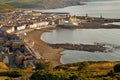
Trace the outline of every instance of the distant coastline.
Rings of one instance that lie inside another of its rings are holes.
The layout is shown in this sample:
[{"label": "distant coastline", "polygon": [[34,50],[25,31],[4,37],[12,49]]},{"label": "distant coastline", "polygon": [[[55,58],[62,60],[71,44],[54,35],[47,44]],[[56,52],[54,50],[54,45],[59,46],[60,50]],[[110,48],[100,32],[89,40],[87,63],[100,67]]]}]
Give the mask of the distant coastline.
[{"label": "distant coastline", "polygon": [[30,1],[32,0],[28,1],[24,0],[20,1],[15,0],[7,1],[8,0],[4,1],[3,2],[16,8],[20,8],[24,9],[22,8],[29,9],[53,9],[66,7],[71,6],[78,5],[82,5],[85,4],[79,1],[81,0],[48,0],[50,1],[46,0],[34,0]]}]

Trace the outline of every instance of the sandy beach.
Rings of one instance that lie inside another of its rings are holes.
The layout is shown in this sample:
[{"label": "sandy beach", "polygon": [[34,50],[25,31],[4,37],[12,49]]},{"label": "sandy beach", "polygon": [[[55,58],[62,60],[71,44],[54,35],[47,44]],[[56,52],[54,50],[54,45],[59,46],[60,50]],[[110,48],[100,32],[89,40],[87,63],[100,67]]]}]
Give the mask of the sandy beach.
[{"label": "sandy beach", "polygon": [[42,29],[40,30],[35,30],[27,33],[26,39],[29,40],[34,41],[34,45],[33,49],[42,56],[44,56],[42,57],[48,60],[53,63],[54,66],[60,65],[61,64],[60,60],[61,56],[60,52],[64,50],[60,48],[56,49],[53,48],[46,43],[40,39],[40,37],[44,31],[45,32],[47,30],[51,30],[49,29]]},{"label": "sandy beach", "polygon": [[[35,56],[40,56],[37,54],[39,54],[45,59],[53,63],[54,66],[60,65],[61,64],[60,60],[61,56],[60,52],[61,52],[65,49],[61,48],[52,47],[45,42],[40,39],[40,35],[41,36],[43,32],[50,31],[51,29],[55,29],[53,28],[43,28],[45,29],[35,30],[28,32],[27,33],[26,38],[25,36],[26,40],[30,41],[28,40],[32,41],[28,43],[34,42],[34,46],[32,47],[36,53],[37,55]],[[102,28],[109,29],[118,28],[116,29],[120,28],[116,25],[103,25],[100,23],[91,23],[93,22],[89,23],[89,22],[84,24],[80,24],[85,27],[79,27],[82,29],[97,29]],[[78,29],[80,28],[78,27],[77,27]]]}]

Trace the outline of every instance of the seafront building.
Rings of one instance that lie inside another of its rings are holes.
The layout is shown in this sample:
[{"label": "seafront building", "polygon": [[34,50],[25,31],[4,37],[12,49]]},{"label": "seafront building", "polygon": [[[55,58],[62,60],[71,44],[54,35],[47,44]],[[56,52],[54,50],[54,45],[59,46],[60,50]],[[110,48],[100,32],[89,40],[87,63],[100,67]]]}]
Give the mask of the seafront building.
[{"label": "seafront building", "polygon": [[40,28],[41,26],[42,28],[48,25],[64,24],[66,21],[79,23],[79,18],[78,20],[75,16],[71,16],[69,13],[55,12],[43,12],[45,13],[39,12],[28,10],[17,10],[19,11],[15,11],[8,13],[3,13],[5,14],[1,13],[0,16],[0,28],[4,28],[2,29],[0,29],[4,32],[10,33],[26,29]]}]

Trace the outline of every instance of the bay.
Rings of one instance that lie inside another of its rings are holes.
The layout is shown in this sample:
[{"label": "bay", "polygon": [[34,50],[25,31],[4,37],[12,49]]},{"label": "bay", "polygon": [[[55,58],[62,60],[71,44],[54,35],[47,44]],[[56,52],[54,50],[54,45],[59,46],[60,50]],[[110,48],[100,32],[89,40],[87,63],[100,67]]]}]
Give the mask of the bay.
[{"label": "bay", "polygon": [[[118,46],[120,46],[120,30],[118,29],[77,29],[73,30],[65,29],[57,29],[59,30],[54,30],[50,32],[45,32],[41,37],[42,40],[48,43],[52,43],[54,44],[59,43],[63,43],[84,44],[95,44],[93,43],[108,44]],[[48,12],[69,12],[71,15],[84,16],[87,14],[90,16],[98,17],[102,15],[103,17],[108,18],[120,18],[120,0],[109,0],[103,1],[105,0],[100,1],[84,2],[87,4],[85,5],[72,6],[58,9],[43,10],[39,10],[37,11]],[[61,58],[61,62],[64,63],[69,63],[83,61],[120,61],[120,49],[116,49],[112,52],[107,53],[95,52],[94,53],[92,52],[80,51],[66,50],[61,53],[62,54],[63,54]],[[116,23],[111,23],[109,24],[115,25],[119,25],[119,23],[114,22]],[[105,25],[110,25],[108,24],[107,24]]]},{"label": "bay", "polygon": [[120,0],[113,0],[99,1],[101,0],[97,1],[98,0],[90,2],[84,2],[87,4],[85,5],[72,6],[63,8],[56,9],[42,10],[38,10],[36,11],[49,12],[69,12],[71,15],[84,16],[87,14],[90,16],[98,17],[102,15],[103,17],[108,18],[120,18],[120,14],[119,16],[120,12]]},{"label": "bay", "polygon": [[[49,43],[55,44],[58,43],[65,43],[82,44],[95,44],[93,43],[107,44],[115,46],[120,46],[120,29],[76,29],[72,30],[68,29],[56,29],[58,30],[54,30],[50,32],[46,32],[42,34],[41,39],[46,42]],[[100,52],[90,52],[82,51],[66,50],[61,53],[62,54],[63,54],[61,58],[61,62],[64,63],[69,63],[83,61],[119,61],[120,59],[120,49],[116,49],[114,50],[113,48],[113,52],[104,53]]]}]

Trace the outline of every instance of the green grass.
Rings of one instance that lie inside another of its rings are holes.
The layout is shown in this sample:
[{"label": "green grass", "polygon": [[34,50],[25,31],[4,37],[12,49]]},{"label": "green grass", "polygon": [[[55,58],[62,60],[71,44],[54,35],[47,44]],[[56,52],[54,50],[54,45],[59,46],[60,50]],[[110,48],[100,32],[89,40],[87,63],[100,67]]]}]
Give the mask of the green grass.
[{"label": "green grass", "polygon": [[0,12],[8,12],[13,10],[14,8],[13,7],[8,5],[1,2],[0,3]]},{"label": "green grass", "polygon": [[46,0],[0,0],[3,2],[10,5],[15,7],[16,8],[30,8],[34,9],[32,8],[43,9],[57,8],[59,8],[67,6],[77,5],[79,2],[79,0],[48,0],[50,1]]},{"label": "green grass", "polygon": [[0,76],[0,80],[5,80],[10,79],[8,77],[4,76]]},{"label": "green grass", "polygon": [[[55,67],[56,68],[51,67],[49,67],[53,69],[48,70],[42,69],[44,70],[40,70],[38,69],[34,70],[30,67],[25,69],[8,69],[4,71],[2,70],[1,69],[0,74],[1,72],[0,80],[3,78],[3,80],[8,77],[5,75],[4,75],[1,73],[8,72],[8,73],[12,72],[11,75],[14,76],[14,73],[13,72],[15,71],[19,73],[20,75],[24,76],[33,74],[33,77],[37,79],[34,80],[41,80],[36,78],[39,78],[37,77],[42,78],[39,76],[43,76],[41,77],[46,76],[48,79],[50,75],[52,78],[59,77],[59,78],[62,77],[64,78],[71,77],[74,75],[78,78],[82,80],[119,80],[120,78],[120,72],[114,72],[113,68],[116,64],[120,64],[120,62],[108,62],[104,61],[106,62],[102,61],[104,62],[81,62],[69,64],[66,64]],[[2,69],[4,69],[3,64],[4,63],[0,63],[1,66],[0,67],[2,66],[3,67]],[[68,79],[57,79],[58,80],[70,80]],[[2,76],[6,76],[7,77],[1,77]],[[53,79],[53,80],[57,80],[55,79]],[[37,73],[38,72],[40,73]],[[44,73],[41,73],[42,72]]]},{"label": "green grass", "polygon": [[39,1],[42,1],[40,0],[1,0],[2,2],[9,3],[27,3],[25,4],[29,3],[27,4],[32,3]]},{"label": "green grass", "polygon": [[[106,62],[81,62],[70,64],[61,65],[54,68],[54,70],[50,71],[43,71],[37,70],[34,74],[33,72],[32,79],[35,80],[41,80],[41,76],[43,78],[47,78],[51,77],[52,78],[57,78],[52,80],[57,80],[55,79],[60,80],[119,80],[120,78],[120,72],[116,73],[117,72],[114,72],[113,68],[115,65],[120,63],[120,62],[108,62],[104,61]],[[56,79],[58,78],[63,78],[61,79]],[[73,78],[78,78],[76,79],[71,79]],[[45,76],[47,77],[44,77]]]},{"label": "green grass", "polygon": [[8,70],[8,68],[3,62],[0,62],[0,72],[6,70],[4,71]]},{"label": "green grass", "polygon": [[39,2],[42,0],[0,0],[3,2],[16,8],[33,8],[38,7],[38,4],[42,4]]}]

